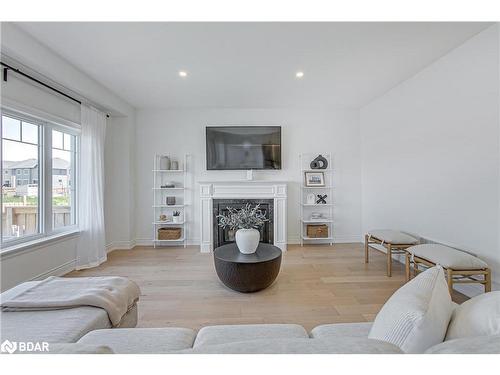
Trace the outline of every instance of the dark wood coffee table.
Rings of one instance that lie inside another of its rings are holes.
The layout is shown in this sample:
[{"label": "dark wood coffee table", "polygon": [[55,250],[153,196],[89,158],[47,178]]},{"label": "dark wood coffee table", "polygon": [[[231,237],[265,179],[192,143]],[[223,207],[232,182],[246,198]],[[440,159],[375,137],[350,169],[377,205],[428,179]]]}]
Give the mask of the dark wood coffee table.
[{"label": "dark wood coffee table", "polygon": [[235,243],[220,246],[214,250],[214,259],[216,271],[219,278],[227,287],[237,291],[246,293],[255,292],[266,288],[274,282],[279,272],[282,258],[282,253],[279,248],[270,244],[260,243],[255,253],[251,254],[242,254],[238,249]]}]

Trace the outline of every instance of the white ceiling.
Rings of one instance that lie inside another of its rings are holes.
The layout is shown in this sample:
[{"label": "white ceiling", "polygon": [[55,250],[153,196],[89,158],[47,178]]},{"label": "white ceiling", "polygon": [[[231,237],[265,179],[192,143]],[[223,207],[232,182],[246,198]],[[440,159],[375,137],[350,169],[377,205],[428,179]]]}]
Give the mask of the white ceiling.
[{"label": "white ceiling", "polygon": [[[137,108],[204,107],[250,107],[328,106],[338,108],[356,108],[365,104],[410,76],[488,26],[488,23],[57,23],[16,23],[24,30]],[[178,76],[178,70],[188,71],[188,77],[183,79]],[[295,79],[295,72],[302,69],[304,76],[301,80]]]}]

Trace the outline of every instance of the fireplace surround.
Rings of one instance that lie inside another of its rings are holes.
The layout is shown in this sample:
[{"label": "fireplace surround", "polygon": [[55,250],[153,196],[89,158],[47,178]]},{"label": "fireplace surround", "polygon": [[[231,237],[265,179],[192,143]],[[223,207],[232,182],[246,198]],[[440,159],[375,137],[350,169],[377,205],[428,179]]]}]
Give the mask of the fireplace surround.
[{"label": "fireplace surround", "polygon": [[287,186],[285,182],[262,181],[226,181],[212,182],[200,182],[200,232],[201,236],[200,247],[201,252],[209,252],[221,244],[231,242],[229,233],[220,232],[215,216],[217,215],[216,211],[224,208],[229,204],[242,205],[248,202],[259,203],[268,211],[270,221],[263,229],[260,241],[273,244],[286,252],[286,243],[287,233],[286,229],[287,205]]}]

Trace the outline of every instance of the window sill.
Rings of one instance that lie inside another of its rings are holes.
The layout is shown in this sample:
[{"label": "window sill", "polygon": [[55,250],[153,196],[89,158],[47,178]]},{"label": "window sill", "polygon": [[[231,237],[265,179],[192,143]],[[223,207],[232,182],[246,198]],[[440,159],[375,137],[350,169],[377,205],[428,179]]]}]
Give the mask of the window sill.
[{"label": "window sill", "polygon": [[73,229],[73,230],[55,234],[19,244],[15,244],[7,247],[0,250],[0,258],[8,258],[12,256],[18,255],[19,253],[30,252],[39,248],[44,247],[62,241],[78,237],[80,233],[79,229]]}]

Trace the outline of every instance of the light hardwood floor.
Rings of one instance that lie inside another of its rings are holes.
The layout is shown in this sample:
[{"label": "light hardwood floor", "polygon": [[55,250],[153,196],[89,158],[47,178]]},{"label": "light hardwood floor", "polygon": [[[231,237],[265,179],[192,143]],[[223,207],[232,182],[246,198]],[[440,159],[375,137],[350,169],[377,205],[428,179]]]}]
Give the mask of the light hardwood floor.
[{"label": "light hardwood floor", "polygon": [[[138,327],[154,327],[177,326],[198,329],[204,325],[252,323],[296,323],[310,329],[317,325],[331,323],[372,321],[386,300],[405,282],[404,265],[394,262],[392,278],[386,277],[386,259],[384,255],[371,250],[369,264],[364,264],[364,253],[362,244],[337,244],[331,247],[326,245],[304,246],[290,245],[284,254],[280,273],[275,283],[267,289],[256,293],[244,294],[230,290],[220,283],[214,269],[212,254],[200,253],[198,247],[179,248],[175,247],[163,248],[137,247],[132,250],[118,250],[109,254],[108,261],[97,268],[69,273],[68,277],[111,275],[127,276],[140,286],[142,293],[139,303],[139,318]],[[460,301],[463,296],[457,295],[453,298]]]}]

